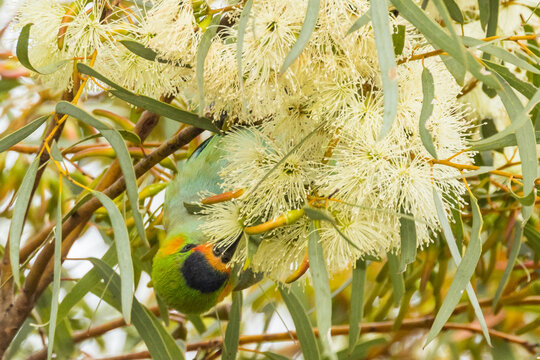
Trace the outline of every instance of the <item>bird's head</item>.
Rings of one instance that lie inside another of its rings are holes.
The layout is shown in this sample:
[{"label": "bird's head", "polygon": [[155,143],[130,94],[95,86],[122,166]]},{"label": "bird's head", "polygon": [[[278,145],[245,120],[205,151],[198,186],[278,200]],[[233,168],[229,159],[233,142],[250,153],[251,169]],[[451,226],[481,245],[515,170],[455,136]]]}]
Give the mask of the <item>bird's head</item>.
[{"label": "bird's head", "polygon": [[238,239],[231,245],[226,247],[219,244],[205,243],[199,245],[180,233],[166,239],[160,247],[153,261],[152,276],[154,287],[158,295],[162,297],[168,305],[184,313],[201,313],[208,310],[221,300],[232,290],[228,283],[230,272],[229,263],[233,256],[240,239]]}]

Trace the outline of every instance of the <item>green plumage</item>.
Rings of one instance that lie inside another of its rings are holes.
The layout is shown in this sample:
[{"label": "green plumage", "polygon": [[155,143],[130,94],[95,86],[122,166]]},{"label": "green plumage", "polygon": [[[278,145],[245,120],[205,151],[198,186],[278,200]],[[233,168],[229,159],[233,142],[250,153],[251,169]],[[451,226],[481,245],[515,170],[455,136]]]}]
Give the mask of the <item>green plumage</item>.
[{"label": "green plumage", "polygon": [[207,241],[199,230],[199,225],[204,221],[204,217],[191,214],[185,208],[184,203],[197,203],[200,199],[199,193],[204,191],[218,194],[223,191],[219,186],[221,179],[218,174],[226,164],[220,144],[223,137],[216,135],[200,145],[205,147],[197,154],[198,149],[186,162],[180,169],[175,179],[167,186],[164,204],[164,224],[168,237],[180,234],[186,235],[191,239],[193,243],[201,244]]},{"label": "green plumage", "polygon": [[[154,289],[159,296],[163,298],[168,305],[184,313],[201,313],[207,311],[219,301],[227,291],[228,273],[216,268],[206,259],[212,256],[211,250],[204,253],[191,249],[185,252],[180,251],[188,244],[198,245],[205,244],[207,240],[199,228],[200,224],[204,221],[204,216],[191,214],[185,208],[184,203],[194,203],[200,200],[200,192],[207,191],[214,193],[221,193],[219,172],[227,162],[222,157],[222,151],[219,145],[222,137],[216,135],[210,139],[198,149],[195,154],[182,165],[176,177],[167,187],[164,204],[164,223],[167,235],[164,241],[160,243],[160,248],[153,261],[152,276]],[[190,266],[186,266],[187,257],[191,257]],[[186,273],[191,281],[191,287],[186,278]],[[224,276],[226,280],[221,284]],[[210,287],[210,291],[204,287]]]},{"label": "green plumage", "polygon": [[216,291],[209,293],[202,293],[201,291],[193,289],[186,285],[186,281],[179,270],[187,257],[187,254],[180,254],[176,254],[154,259],[152,274],[154,287],[159,296],[163,298],[169,306],[178,310],[184,313],[193,313],[198,314],[209,310],[217,303],[223,291],[227,284],[227,281]]}]

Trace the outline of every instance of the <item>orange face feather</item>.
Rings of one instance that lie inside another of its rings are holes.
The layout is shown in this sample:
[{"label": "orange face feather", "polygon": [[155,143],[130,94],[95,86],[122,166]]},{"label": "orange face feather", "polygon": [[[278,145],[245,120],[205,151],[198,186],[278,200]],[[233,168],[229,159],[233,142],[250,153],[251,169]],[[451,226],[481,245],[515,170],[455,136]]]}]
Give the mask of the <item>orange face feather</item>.
[{"label": "orange face feather", "polygon": [[201,244],[192,250],[202,253],[205,257],[210,265],[216,270],[221,272],[230,273],[230,267],[222,262],[220,258],[214,255],[212,249],[214,245],[213,244],[207,245],[209,244]]},{"label": "orange face feather", "polygon": [[158,253],[159,256],[164,257],[172,254],[178,251],[183,245],[185,241],[184,237],[179,236],[177,237],[169,240],[159,248]]}]

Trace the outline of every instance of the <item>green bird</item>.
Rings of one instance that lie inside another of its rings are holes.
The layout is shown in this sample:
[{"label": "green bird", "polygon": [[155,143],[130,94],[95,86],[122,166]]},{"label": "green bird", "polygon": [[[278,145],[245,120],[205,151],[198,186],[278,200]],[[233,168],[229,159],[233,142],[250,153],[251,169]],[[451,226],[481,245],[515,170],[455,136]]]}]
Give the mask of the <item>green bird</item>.
[{"label": "green bird", "polygon": [[164,204],[164,224],[167,235],[160,243],[152,264],[152,280],[155,291],[169,306],[187,314],[199,314],[209,310],[231,292],[233,285],[229,280],[231,272],[229,265],[241,237],[228,247],[210,243],[199,227],[205,220],[205,216],[190,213],[184,204],[199,202],[200,191],[209,191],[217,194],[221,193],[219,172],[227,163],[220,146],[223,136],[215,135],[201,144],[180,169],[175,179],[167,186]]}]

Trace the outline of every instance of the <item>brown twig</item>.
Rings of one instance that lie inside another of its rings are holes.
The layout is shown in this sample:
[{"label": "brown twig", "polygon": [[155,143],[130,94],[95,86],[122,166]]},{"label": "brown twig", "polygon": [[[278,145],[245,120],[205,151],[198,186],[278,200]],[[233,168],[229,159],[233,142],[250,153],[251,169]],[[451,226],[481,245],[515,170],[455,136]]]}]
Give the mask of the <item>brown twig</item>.
[{"label": "brown twig", "polygon": [[[240,337],[239,341],[239,345],[243,345],[252,343],[271,342],[286,342],[298,339],[296,331],[289,331],[280,333],[253,335],[245,335]],[[488,330],[491,337],[514,343],[521,346],[533,355],[538,344],[532,343],[517,336],[490,329]],[[383,321],[381,322],[364,323],[360,324],[361,333],[388,333],[393,332],[394,321]],[[420,318],[403,320],[401,327],[399,331],[408,330],[415,330],[421,328],[425,329],[430,328],[434,320],[434,316],[426,316]],[[223,340],[220,338],[188,344],[185,350],[192,351],[203,349],[210,349],[223,346]],[[443,327],[444,330],[462,330],[482,334],[482,329],[478,326],[468,324],[446,323]],[[141,352],[99,359],[102,360],[122,360],[145,359],[150,358],[149,350]],[[331,336],[349,335],[349,326],[333,326],[331,329]],[[313,331],[315,336],[319,336],[318,329],[314,328]]]},{"label": "brown twig", "polygon": [[[66,155],[88,150],[97,150],[103,148],[107,148],[111,146],[107,143],[94,143],[96,144],[83,145],[79,145],[71,147],[59,149],[61,153]],[[11,147],[8,151],[12,151],[25,154],[33,154],[39,151],[39,147],[31,145],[18,144]],[[161,145],[163,143],[155,142],[148,142],[144,143],[144,148],[155,148]]]}]

